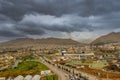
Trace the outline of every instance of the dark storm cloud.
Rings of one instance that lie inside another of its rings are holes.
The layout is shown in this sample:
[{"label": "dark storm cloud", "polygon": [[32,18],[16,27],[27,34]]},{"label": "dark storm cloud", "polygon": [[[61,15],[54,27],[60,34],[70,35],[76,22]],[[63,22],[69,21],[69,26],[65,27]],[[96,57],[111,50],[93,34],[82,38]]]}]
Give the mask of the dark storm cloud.
[{"label": "dark storm cloud", "polygon": [[17,24],[15,27],[16,30],[27,35],[41,35],[45,34],[45,31],[43,30],[37,25],[33,23],[26,23],[24,24]]},{"label": "dark storm cloud", "polygon": [[0,36],[3,37],[23,37],[25,35],[21,35],[8,30],[0,30]]},{"label": "dark storm cloud", "polygon": [[[90,25],[86,23],[87,18],[80,17],[77,15],[64,15],[60,17],[53,16],[49,15],[37,14],[33,14],[35,15],[28,15],[24,16],[23,20],[19,23],[26,25],[27,27],[28,25],[27,29],[28,27],[31,28],[38,29],[38,30],[40,29],[54,31],[67,32],[82,31],[87,31],[85,30],[90,31],[94,30],[92,29],[94,28]],[[33,25],[31,27],[31,24],[35,24]]]},{"label": "dark storm cloud", "polygon": [[2,0],[0,1],[2,9],[1,8],[0,13],[4,14],[16,20],[22,19],[23,15],[28,14],[32,12],[42,13],[43,14],[47,14],[51,15],[60,16],[64,14],[79,14],[81,16],[98,15],[109,13],[115,11],[120,11],[120,4],[119,6],[120,1],[118,0],[113,0],[115,1],[111,0],[73,0],[75,1],[71,0]]},{"label": "dark storm cloud", "polygon": [[120,24],[119,22],[120,20],[120,0],[0,0],[0,36],[11,37],[15,37],[31,35],[40,35],[46,34],[46,31],[50,31],[55,32],[53,31],[65,32],[69,32],[69,33],[73,32],[77,32],[88,31],[89,32],[102,29],[106,30],[118,29]]},{"label": "dark storm cloud", "polygon": [[8,19],[8,21],[4,21],[4,18],[2,19],[3,21],[0,21],[0,37],[25,37],[27,35],[22,34],[15,30],[13,26],[14,26],[14,23],[9,21]]},{"label": "dark storm cloud", "polygon": [[5,21],[10,20],[9,17],[6,16],[2,14],[0,14],[0,21]]}]

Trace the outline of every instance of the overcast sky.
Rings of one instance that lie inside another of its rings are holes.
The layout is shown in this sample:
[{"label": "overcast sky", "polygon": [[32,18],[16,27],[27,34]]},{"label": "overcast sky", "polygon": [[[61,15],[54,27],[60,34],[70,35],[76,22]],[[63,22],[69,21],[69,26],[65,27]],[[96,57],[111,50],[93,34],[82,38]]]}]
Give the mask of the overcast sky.
[{"label": "overcast sky", "polygon": [[105,34],[115,31],[115,32],[119,32],[120,30],[120,0],[0,0],[0,41],[8,40],[11,39],[24,37],[37,38],[49,37],[66,38],[71,38],[75,40],[87,42],[93,40],[98,37]]}]

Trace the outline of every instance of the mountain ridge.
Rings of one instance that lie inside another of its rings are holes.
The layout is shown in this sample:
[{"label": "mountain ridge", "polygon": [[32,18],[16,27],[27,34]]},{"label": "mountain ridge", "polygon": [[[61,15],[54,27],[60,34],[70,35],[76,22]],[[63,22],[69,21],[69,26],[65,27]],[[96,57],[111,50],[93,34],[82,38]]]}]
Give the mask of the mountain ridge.
[{"label": "mountain ridge", "polygon": [[37,45],[41,44],[52,45],[79,45],[80,44],[81,46],[82,43],[75,41],[71,39],[67,39],[53,38],[44,38],[40,39],[26,38],[19,38],[5,42],[1,43],[0,46],[16,46],[29,45]]},{"label": "mountain ridge", "polygon": [[91,44],[97,44],[95,45],[99,44],[97,45],[102,44],[112,43],[116,43],[120,42],[120,32],[112,32],[106,35],[104,35],[94,40]]}]

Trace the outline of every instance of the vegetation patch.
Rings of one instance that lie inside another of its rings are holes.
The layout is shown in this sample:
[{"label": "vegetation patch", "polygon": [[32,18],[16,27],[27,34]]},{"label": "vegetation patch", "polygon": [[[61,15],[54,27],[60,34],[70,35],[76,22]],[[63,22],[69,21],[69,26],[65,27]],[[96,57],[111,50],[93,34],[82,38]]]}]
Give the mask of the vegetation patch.
[{"label": "vegetation patch", "polygon": [[85,60],[81,61],[83,60],[79,61],[71,61],[67,62],[66,66],[67,65],[87,65],[91,67],[91,68],[98,69],[102,69],[109,64],[108,63],[106,60],[96,61]]},{"label": "vegetation patch", "polygon": [[41,78],[41,80],[58,80],[58,79],[57,75],[49,75],[51,76],[46,76]]},{"label": "vegetation patch", "polygon": [[21,63],[20,63],[17,68],[13,69],[10,69],[4,72],[0,72],[0,77],[7,77],[11,76],[15,77],[19,75],[21,75],[25,76],[29,74],[32,75],[37,74],[41,74],[39,73],[43,70],[48,70],[48,68],[43,64],[39,62],[31,61],[25,61]]}]

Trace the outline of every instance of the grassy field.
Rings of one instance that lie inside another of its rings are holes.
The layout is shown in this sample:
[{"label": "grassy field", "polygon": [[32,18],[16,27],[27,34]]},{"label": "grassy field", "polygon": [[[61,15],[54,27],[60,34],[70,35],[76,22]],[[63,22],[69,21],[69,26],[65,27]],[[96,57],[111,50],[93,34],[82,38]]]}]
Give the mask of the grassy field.
[{"label": "grassy field", "polygon": [[72,65],[78,65],[76,64],[81,65],[90,65],[91,68],[100,69],[101,69],[107,65],[108,65],[107,61],[105,60],[97,61],[99,62],[86,60],[84,61],[71,61],[67,62],[67,64]]},{"label": "grassy field", "polygon": [[39,62],[31,61],[25,61],[21,63],[20,63],[17,68],[14,69],[10,69],[4,72],[0,72],[0,76],[9,77],[10,76],[14,76],[23,75],[24,76],[28,74],[34,75],[35,74],[40,74],[40,71],[44,70],[48,70],[48,68],[43,64]]},{"label": "grassy field", "polygon": [[90,66],[92,67],[90,68],[101,69],[103,68],[107,65],[109,64],[104,60],[102,61],[95,62],[95,60]]}]

